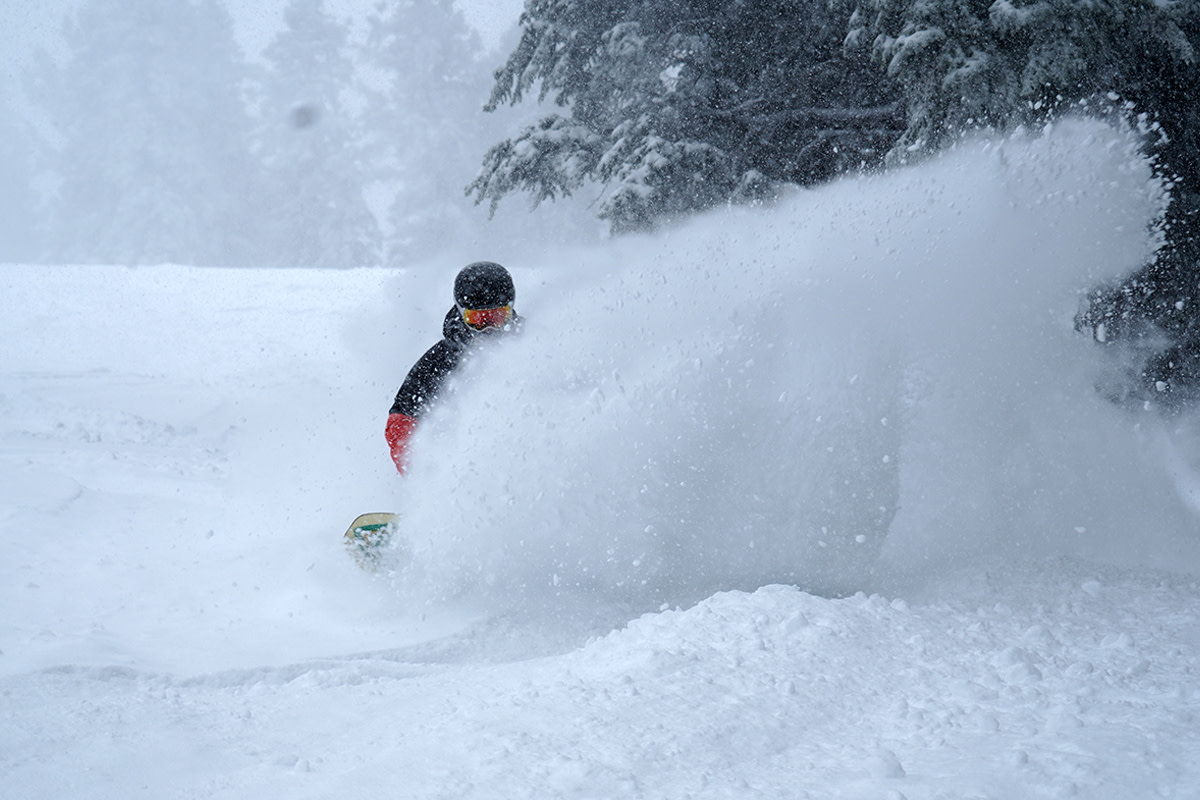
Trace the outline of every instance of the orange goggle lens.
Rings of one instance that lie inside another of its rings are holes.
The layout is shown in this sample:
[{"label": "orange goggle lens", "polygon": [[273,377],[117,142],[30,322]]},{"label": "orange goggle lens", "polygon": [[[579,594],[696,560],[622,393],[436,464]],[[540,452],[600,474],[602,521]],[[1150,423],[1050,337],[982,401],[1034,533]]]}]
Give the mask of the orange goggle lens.
[{"label": "orange goggle lens", "polygon": [[461,309],[462,316],[465,323],[471,327],[479,330],[502,327],[511,321],[513,315],[512,306],[507,306],[485,309]]}]

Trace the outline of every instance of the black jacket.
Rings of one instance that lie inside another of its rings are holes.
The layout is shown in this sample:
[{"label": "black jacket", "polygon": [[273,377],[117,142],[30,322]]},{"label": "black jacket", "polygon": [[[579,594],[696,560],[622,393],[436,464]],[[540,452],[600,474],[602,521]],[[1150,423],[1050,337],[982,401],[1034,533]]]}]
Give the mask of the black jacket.
[{"label": "black jacket", "polygon": [[[436,398],[446,379],[456,368],[465,354],[476,341],[495,335],[493,331],[478,331],[465,324],[457,307],[452,307],[447,313],[443,323],[443,338],[429,349],[410,370],[398,392],[389,413],[405,415],[417,419],[425,412]],[[515,314],[506,331],[519,329],[522,319]]]}]

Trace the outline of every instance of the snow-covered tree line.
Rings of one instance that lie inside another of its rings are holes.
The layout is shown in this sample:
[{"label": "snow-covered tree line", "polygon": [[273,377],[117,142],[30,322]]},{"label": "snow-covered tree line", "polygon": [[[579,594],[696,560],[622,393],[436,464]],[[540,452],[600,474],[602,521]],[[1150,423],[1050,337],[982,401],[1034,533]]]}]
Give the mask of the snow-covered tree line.
[{"label": "snow-covered tree line", "polygon": [[362,20],[338,20],[317,0],[290,0],[283,27],[259,58],[251,59],[237,47],[231,18],[220,0],[159,3],[88,0],[64,23],[65,56],[41,55],[26,78],[32,123],[19,125],[21,137],[5,136],[9,149],[19,140],[25,152],[1,163],[36,164],[5,197],[20,197],[27,232],[0,244],[0,261],[145,263],[172,262],[224,265],[339,266],[391,263],[437,248],[473,208],[463,193],[490,141],[483,125],[489,66],[481,61],[481,47],[450,0],[388,0]]},{"label": "snow-covered tree line", "polygon": [[1174,407],[1200,396],[1200,3],[1187,0],[856,0],[847,43],[867,50],[901,86],[907,109],[907,126],[891,152],[897,160],[935,149],[965,131],[979,127],[1010,129],[1017,125],[1039,125],[1065,112],[1121,114],[1147,130],[1145,148],[1171,186],[1172,200],[1162,224],[1166,243],[1154,259],[1119,286],[1097,287],[1077,320],[1077,326],[1120,354],[1125,375],[1105,388],[1117,399]]},{"label": "snow-covered tree line", "polygon": [[605,187],[599,213],[617,230],[645,228],[662,219],[727,201],[759,198],[782,182],[809,183],[879,162],[903,129],[903,108],[891,82],[864,58],[841,47],[850,13],[816,0],[528,0],[522,20],[523,36],[496,79],[489,107],[522,100],[531,89],[563,108],[492,148],[473,187],[478,198],[494,205],[514,190],[529,191],[539,200],[571,193],[592,182]]},{"label": "snow-covered tree line", "polygon": [[1066,112],[1124,115],[1149,131],[1145,145],[1173,186],[1173,201],[1164,224],[1168,244],[1155,260],[1122,287],[1099,287],[1078,325],[1101,331],[1105,343],[1138,351],[1126,364],[1131,375],[1114,391],[1141,399],[1183,398],[1200,388],[1200,18],[1197,0],[612,0],[526,0],[520,42],[496,76],[490,106],[518,102],[532,92],[558,109],[490,150],[472,189],[493,208],[506,195],[523,190],[539,202],[598,184],[602,198],[598,211],[616,230],[652,227],[663,220],[712,205],[768,197],[785,184],[811,184],[843,172],[918,159],[971,131],[1040,125]]}]

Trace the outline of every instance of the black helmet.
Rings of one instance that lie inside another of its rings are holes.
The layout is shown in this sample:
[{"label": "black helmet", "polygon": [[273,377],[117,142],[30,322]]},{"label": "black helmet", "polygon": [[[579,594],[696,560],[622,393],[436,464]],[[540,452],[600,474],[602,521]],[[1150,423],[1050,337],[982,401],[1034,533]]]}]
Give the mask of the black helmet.
[{"label": "black helmet", "polygon": [[463,309],[486,309],[512,305],[515,300],[515,288],[511,275],[502,265],[492,262],[475,262],[464,267],[457,275],[454,286],[454,296],[456,304]]}]

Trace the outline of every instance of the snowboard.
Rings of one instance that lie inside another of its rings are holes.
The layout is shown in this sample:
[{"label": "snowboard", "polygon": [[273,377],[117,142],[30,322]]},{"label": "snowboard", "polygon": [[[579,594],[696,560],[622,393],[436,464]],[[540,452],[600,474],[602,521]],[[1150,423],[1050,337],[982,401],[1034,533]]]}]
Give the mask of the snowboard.
[{"label": "snowboard", "polygon": [[375,512],[360,515],[351,524],[344,535],[345,546],[355,560],[364,570],[371,571],[378,569],[382,555],[391,543],[397,532],[398,515],[386,512]]}]

